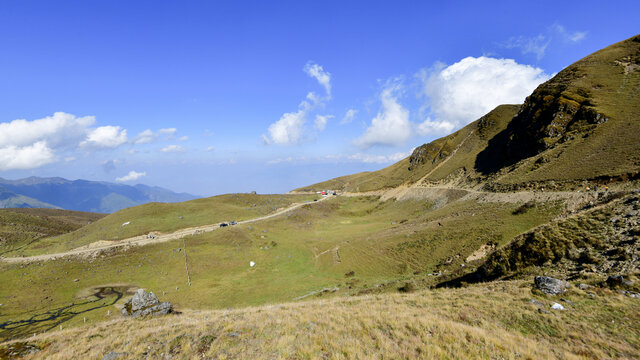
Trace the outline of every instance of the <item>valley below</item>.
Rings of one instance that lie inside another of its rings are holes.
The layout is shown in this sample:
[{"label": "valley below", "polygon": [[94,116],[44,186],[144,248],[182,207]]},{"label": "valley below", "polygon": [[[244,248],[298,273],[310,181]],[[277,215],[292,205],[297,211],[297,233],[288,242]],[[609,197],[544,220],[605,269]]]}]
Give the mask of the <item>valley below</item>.
[{"label": "valley below", "polygon": [[[155,202],[128,207],[108,215],[50,209],[0,210],[0,358],[191,359],[341,359],[440,358],[533,359],[640,358],[640,141],[640,36],[634,36],[581,59],[539,86],[521,105],[501,105],[454,133],[416,148],[410,156],[378,171],[348,175],[295,189],[288,193],[267,195],[236,193],[174,203]],[[162,306],[167,315],[153,316],[153,306]],[[137,315],[135,308],[152,314]]]}]

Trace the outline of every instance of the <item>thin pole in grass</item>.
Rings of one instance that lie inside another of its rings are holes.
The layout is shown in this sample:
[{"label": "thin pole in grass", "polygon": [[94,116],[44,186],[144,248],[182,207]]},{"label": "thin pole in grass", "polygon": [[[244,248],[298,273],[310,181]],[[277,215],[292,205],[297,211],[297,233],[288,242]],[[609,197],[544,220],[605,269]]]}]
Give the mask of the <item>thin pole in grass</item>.
[{"label": "thin pole in grass", "polygon": [[192,285],[191,284],[190,278],[187,261],[187,255],[186,242],[184,236],[183,237],[183,245],[184,251],[185,269],[186,273],[188,282],[188,286]]}]

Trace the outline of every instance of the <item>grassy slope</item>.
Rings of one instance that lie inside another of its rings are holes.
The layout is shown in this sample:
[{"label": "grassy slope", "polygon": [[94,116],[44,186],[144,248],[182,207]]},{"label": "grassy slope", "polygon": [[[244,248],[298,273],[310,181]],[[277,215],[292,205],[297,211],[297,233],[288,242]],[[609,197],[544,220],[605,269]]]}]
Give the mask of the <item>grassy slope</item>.
[{"label": "grassy slope", "polygon": [[41,238],[50,236],[54,236],[70,232],[90,223],[96,221],[105,216],[101,214],[63,210],[49,209],[19,208],[21,209],[0,209],[0,255],[16,251]]},{"label": "grassy slope", "polygon": [[506,127],[509,121],[518,111],[519,105],[501,105],[481,118],[452,134],[421,146],[423,150],[419,165],[411,165],[410,156],[386,168],[373,172],[365,172],[341,177],[294,190],[296,191],[316,191],[331,189],[354,192],[372,191],[396,187],[404,183],[414,183],[430,172],[451,154],[456,148],[460,147],[454,155],[447,162],[432,173],[427,180],[436,181],[446,177],[462,169],[473,170],[476,155],[485,148],[489,139]]},{"label": "grassy slope", "polygon": [[[540,86],[532,96],[539,94],[551,94],[564,103],[593,109],[609,118],[607,122],[595,126],[591,133],[586,137],[578,136],[541,154],[550,161],[538,167],[532,163],[537,157],[525,162],[515,170],[499,179],[500,183],[520,183],[532,181],[586,179],[590,178],[623,174],[638,171],[640,160],[640,143],[635,135],[640,132],[640,47],[640,36],[617,43],[588,56],[566,68],[548,82]],[[589,128],[583,124],[576,124],[567,128],[568,132],[581,130],[578,125]],[[533,121],[545,121],[539,120],[534,116]],[[577,136],[583,132],[577,131]]]},{"label": "grassy slope", "polygon": [[[636,358],[640,350],[640,317],[637,300],[605,290],[598,290],[595,299],[576,289],[562,296],[572,303],[563,302],[568,311],[554,311],[549,308],[558,298],[530,291],[530,282],[499,282],[494,284],[457,289],[439,289],[410,294],[392,294],[324,300],[231,310],[207,311],[186,311],[182,315],[142,320],[124,319],[41,335],[13,346],[20,349],[30,345],[43,349],[26,358],[66,359],[73,358],[99,358],[112,351],[127,354],[122,358],[200,358],[303,359],[320,358],[331,359],[444,358],[556,359],[615,358]],[[549,313],[540,313],[530,299],[540,301]],[[9,346],[3,344],[0,348],[0,356]]]},{"label": "grassy slope", "polygon": [[[474,183],[490,179],[496,187],[549,181],[570,182],[635,173],[640,169],[640,144],[635,137],[640,130],[640,35],[598,51],[573,64],[542,85],[529,97],[518,115],[514,118],[520,107],[513,105],[502,105],[459,131],[419,147],[410,157],[381,170],[345,176],[301,188],[296,191],[315,191],[326,189],[360,192],[387,189],[406,183],[414,183],[432,170],[465,140],[456,154],[429,176],[429,181],[436,181],[459,174],[463,168],[467,179]],[[587,113],[599,114],[607,118],[606,122],[596,125]],[[418,166],[412,165],[411,160],[416,154],[422,160]],[[536,149],[541,144],[548,144],[548,149]]]},{"label": "grassy slope", "polygon": [[[126,252],[93,259],[66,259],[23,265],[0,264],[0,317],[0,324],[10,320],[22,320],[76,303],[60,318],[18,327],[14,324],[0,331],[0,338],[14,337],[43,331],[65,320],[64,326],[81,324],[85,316],[91,322],[105,320],[106,310],[117,311],[108,305],[80,314],[80,310],[87,307],[79,296],[94,287],[113,283],[129,284],[150,289],[180,307],[205,309],[233,307],[290,301],[295,298],[326,287],[340,287],[339,293],[353,294],[381,290],[378,284],[405,279],[416,279],[426,286],[436,278],[425,274],[435,271],[459,268],[462,260],[483,244],[493,241],[502,244],[521,232],[549,220],[560,209],[555,205],[540,206],[523,215],[511,215],[517,204],[458,202],[443,208],[431,209],[429,204],[419,201],[387,202],[381,203],[374,197],[339,198],[294,210],[290,215],[252,224],[247,224],[186,238],[191,287],[187,287],[182,240],[130,249]],[[445,264],[453,254],[459,254],[449,264]],[[257,265],[249,268],[249,261],[255,261]],[[345,277],[351,270],[355,273],[353,277]]]},{"label": "grassy slope", "polygon": [[[185,228],[233,220],[245,220],[269,214],[279,208],[286,207],[292,203],[312,200],[314,196],[288,195],[229,194],[179,203],[151,203],[121,210],[102,219],[73,232],[56,237],[42,239],[17,252],[9,253],[5,256],[30,255],[48,253],[68,250],[100,240],[117,240],[145,234],[154,231],[166,233]],[[125,222],[131,222],[127,226],[122,226]]]}]

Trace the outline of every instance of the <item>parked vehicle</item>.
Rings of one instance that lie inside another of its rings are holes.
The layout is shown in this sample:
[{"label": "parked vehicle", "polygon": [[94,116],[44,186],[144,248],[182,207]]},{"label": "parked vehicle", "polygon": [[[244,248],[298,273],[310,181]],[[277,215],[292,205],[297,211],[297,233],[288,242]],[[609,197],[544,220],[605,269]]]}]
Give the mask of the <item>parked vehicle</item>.
[{"label": "parked vehicle", "polygon": [[218,226],[223,227],[225,227],[229,225],[226,223],[222,223]]},{"label": "parked vehicle", "polygon": [[236,221],[232,221],[228,224],[231,225],[237,225],[237,222]]}]

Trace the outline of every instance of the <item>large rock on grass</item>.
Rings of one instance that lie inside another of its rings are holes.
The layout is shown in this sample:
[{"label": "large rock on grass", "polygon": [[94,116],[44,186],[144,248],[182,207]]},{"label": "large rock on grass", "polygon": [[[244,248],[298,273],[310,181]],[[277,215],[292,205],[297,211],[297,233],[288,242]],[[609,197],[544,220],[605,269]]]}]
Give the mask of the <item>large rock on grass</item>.
[{"label": "large rock on grass", "polygon": [[570,285],[567,281],[556,279],[551,277],[543,276],[536,276],[534,279],[535,287],[541,291],[546,294],[555,295],[564,293]]},{"label": "large rock on grass", "polygon": [[160,302],[157,297],[153,292],[147,292],[143,289],[138,289],[134,296],[125,303],[121,311],[123,316],[139,317],[160,315],[164,315],[172,312],[172,305],[168,302]]}]

